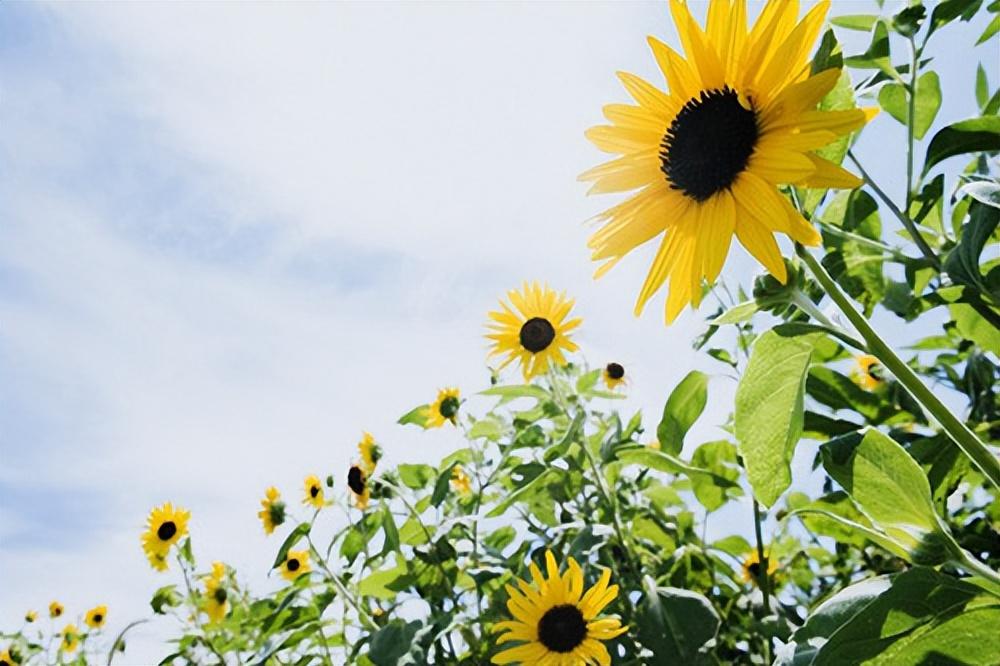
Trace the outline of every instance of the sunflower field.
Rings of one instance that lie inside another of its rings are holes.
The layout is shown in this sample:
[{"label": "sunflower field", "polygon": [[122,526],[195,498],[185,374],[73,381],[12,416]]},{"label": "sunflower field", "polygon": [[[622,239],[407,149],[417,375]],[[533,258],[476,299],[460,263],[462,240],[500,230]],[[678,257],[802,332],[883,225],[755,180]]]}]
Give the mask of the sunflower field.
[{"label": "sunflower field", "polygon": [[[436,464],[384,464],[393,435],[362,432],[349,469],[305,477],[300,488],[261,487],[257,517],[273,544],[272,575],[283,583],[268,595],[248,588],[238,571],[197,548],[199,526],[180,496],[150,509],[134,545],[150,562],[150,617],[174,628],[160,664],[296,665],[517,664],[545,666],[673,664],[971,664],[1000,664],[1000,121],[1000,89],[979,67],[973,92],[980,114],[970,118],[939,118],[943,94],[934,58],[956,49],[968,66],[1000,55],[1000,0],[885,3],[882,15],[847,14],[850,4],[821,1],[801,12],[796,0],[668,2],[680,44],[648,39],[665,82],[619,73],[624,95],[603,108],[607,123],[588,130],[587,139],[610,157],[580,176],[594,194],[619,194],[588,240],[599,278],[639,246],[656,249],[645,282],[637,286],[636,315],[656,301],[668,326],[690,305],[706,319],[706,328],[683,353],[703,354],[738,388],[714,441],[696,441],[691,430],[713,398],[709,374],[693,370],[665,396],[659,414],[623,413],[617,405],[630,388],[630,368],[624,359],[593,359],[573,339],[582,326],[569,286],[527,281],[483,306],[489,371],[480,387],[434,387],[398,420],[398,428],[459,431],[466,443]],[[127,663],[129,632],[151,618],[120,618],[103,605],[72,615],[55,600],[43,611],[27,610],[22,626],[0,630],[0,665]],[[905,127],[906,145],[890,145],[906,195],[893,196],[851,151],[853,143],[878,113]],[[734,237],[764,270],[747,294],[725,270]],[[743,506],[745,522],[723,538],[706,538],[707,524]],[[987,17],[976,44],[951,41],[951,29]],[[811,481],[793,478],[793,455],[811,454]],[[846,34],[868,35],[866,50],[849,55],[841,45]],[[477,413],[465,399],[474,393],[492,406]]]}]

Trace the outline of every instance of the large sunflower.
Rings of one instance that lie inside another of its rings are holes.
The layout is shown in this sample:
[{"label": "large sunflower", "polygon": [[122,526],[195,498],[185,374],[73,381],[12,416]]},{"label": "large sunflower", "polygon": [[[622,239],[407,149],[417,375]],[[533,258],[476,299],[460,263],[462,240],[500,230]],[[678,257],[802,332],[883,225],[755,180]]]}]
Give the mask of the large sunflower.
[{"label": "large sunflower", "polygon": [[286,507],[284,502],[280,498],[280,492],[276,487],[272,486],[266,489],[265,498],[260,501],[262,508],[257,515],[261,519],[265,533],[269,535],[273,533],[274,529],[285,522],[286,514]]},{"label": "large sunflower", "polygon": [[669,278],[670,284],[664,313],[669,324],[688,303],[700,304],[703,278],[711,284],[722,270],[734,233],[741,244],[783,284],[788,277],[774,234],[779,232],[805,245],[818,245],[821,237],[776,188],[788,184],[814,188],[854,188],[862,183],[856,176],[812,152],[861,127],[875,113],[871,110],[818,111],[816,106],[837,82],[840,68],[811,74],[809,55],[829,6],[828,0],[819,3],[797,24],[798,0],[768,0],[754,26],[748,30],[745,0],[710,0],[706,29],[701,29],[682,0],[671,0],[670,6],[686,58],[651,36],[649,42],[669,88],[667,93],[631,74],[618,75],[637,105],[614,104],[604,107],[605,117],[613,124],[591,128],[586,135],[599,149],[622,156],[581,174],[581,180],[593,181],[592,193],[623,192],[641,188],[633,197],[597,216],[606,224],[589,239],[593,260],[604,262],[595,275],[600,277],[630,251],[663,233],[658,250],[635,306],[636,315]]},{"label": "large sunflower", "polygon": [[153,508],[147,519],[147,528],[141,537],[143,549],[152,567],[160,572],[167,569],[167,556],[171,547],[187,534],[187,524],[190,518],[190,512],[175,506],[168,502],[161,506]]},{"label": "large sunflower", "polygon": [[308,475],[304,481],[304,494],[303,503],[311,505],[317,509],[323,509],[325,502],[323,488],[321,480],[315,475]]},{"label": "large sunflower", "polygon": [[548,666],[611,665],[611,657],[601,641],[613,639],[627,630],[616,617],[598,618],[598,614],[618,595],[618,585],[609,585],[610,571],[605,569],[597,583],[584,592],[583,570],[573,558],[568,558],[568,570],[560,575],[554,555],[546,550],[547,580],[533,562],[529,565],[533,584],[518,580],[519,590],[507,584],[509,598],[507,607],[515,619],[498,623],[493,630],[505,633],[497,638],[498,645],[513,640],[523,644],[503,651],[491,658],[493,664],[544,664]]},{"label": "large sunflower", "polygon": [[228,611],[228,593],[223,584],[226,569],[224,563],[215,560],[212,565],[212,573],[204,578],[205,591],[203,608],[211,623],[218,623],[224,619]]},{"label": "large sunflower", "polygon": [[99,629],[103,627],[106,622],[107,614],[107,605],[100,605],[91,609],[86,613],[85,620],[86,624],[93,629]]},{"label": "large sunflower", "polygon": [[576,351],[579,347],[569,339],[568,333],[582,323],[580,318],[566,319],[574,303],[563,294],[558,294],[547,286],[543,287],[536,282],[529,284],[525,282],[521,290],[510,290],[507,295],[513,307],[500,300],[501,310],[488,313],[491,321],[488,325],[491,331],[486,337],[494,341],[489,356],[507,355],[500,366],[500,370],[515,360],[519,360],[525,381],[545,372],[551,364],[563,365],[567,363],[563,353]]},{"label": "large sunflower", "polygon": [[425,428],[443,427],[446,422],[456,425],[457,417],[461,403],[460,392],[458,388],[445,388],[439,390],[436,400],[425,410]]}]

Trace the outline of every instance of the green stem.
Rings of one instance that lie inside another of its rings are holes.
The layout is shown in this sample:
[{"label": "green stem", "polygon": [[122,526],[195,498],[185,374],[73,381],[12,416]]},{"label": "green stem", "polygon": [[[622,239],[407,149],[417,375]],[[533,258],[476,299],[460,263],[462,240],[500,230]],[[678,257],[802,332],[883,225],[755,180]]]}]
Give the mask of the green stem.
[{"label": "green stem", "polygon": [[310,551],[317,563],[326,575],[326,578],[332,582],[339,592],[344,598],[355,610],[360,621],[368,628],[376,632],[380,628],[371,618],[369,614],[347,589],[337,577],[329,568],[313,542],[310,535],[306,534],[307,543]]},{"label": "green stem", "polygon": [[[757,582],[762,594],[764,612],[765,616],[770,615],[770,583],[768,573],[768,569],[769,563],[764,551],[762,534],[760,508],[756,499],[753,500],[754,522],[756,545],[759,567],[759,573],[757,578]],[[765,638],[765,663],[770,663],[770,653],[771,643],[770,638]]]},{"label": "green stem", "polygon": [[896,354],[871,326],[866,318],[856,309],[816,258],[800,245],[796,245],[797,252],[826,292],[867,343],[868,349],[940,425],[949,436],[991,482],[1000,490],[1000,461],[979,439],[968,426],[954,415],[940,400]]},{"label": "green stem", "polygon": [[857,234],[843,229],[833,224],[827,223],[815,218],[813,219],[823,230],[831,235],[839,237],[884,253],[896,260],[903,261],[910,259],[902,251],[880,241]]},{"label": "green stem", "polygon": [[791,303],[818,322],[823,327],[827,329],[832,334],[844,342],[858,350],[866,350],[865,344],[853,337],[829,320],[810,298],[799,289],[795,289],[791,298]]},{"label": "green stem", "polygon": [[908,215],[913,194],[913,162],[915,135],[915,111],[917,88],[918,67],[919,67],[918,54],[914,40],[911,36],[908,41],[910,46],[911,58],[910,77],[908,95],[907,138],[907,155],[906,200],[906,210]]},{"label": "green stem", "polygon": [[981,577],[991,583],[990,587],[994,594],[1000,595],[1000,574],[990,568],[976,559],[964,549],[960,549],[959,558],[952,562],[974,576]]}]

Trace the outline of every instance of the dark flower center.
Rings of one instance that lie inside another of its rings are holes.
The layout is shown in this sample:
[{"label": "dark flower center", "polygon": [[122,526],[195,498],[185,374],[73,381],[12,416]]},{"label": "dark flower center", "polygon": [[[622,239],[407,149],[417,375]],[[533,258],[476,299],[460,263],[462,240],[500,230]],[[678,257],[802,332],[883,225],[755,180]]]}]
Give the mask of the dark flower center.
[{"label": "dark flower center", "polygon": [[103,615],[101,614],[96,614],[93,616],[93,620],[95,624],[100,624],[103,620]]},{"label": "dark flower center", "polygon": [[167,521],[161,524],[157,530],[157,535],[160,540],[167,541],[171,539],[177,532],[177,525],[172,521]]},{"label": "dark flower center", "polygon": [[286,566],[289,571],[293,572],[297,571],[300,567],[300,563],[297,559],[293,558],[288,560]]},{"label": "dark flower center", "polygon": [[460,400],[455,397],[451,396],[446,398],[441,402],[439,410],[442,417],[449,419],[453,419],[456,415],[459,409],[460,404]]},{"label": "dark flower center", "polygon": [[347,485],[356,495],[363,495],[365,488],[365,476],[362,470],[357,466],[352,466],[349,471]]},{"label": "dark flower center", "polygon": [[622,365],[612,362],[614,363],[609,363],[606,367],[607,376],[614,380],[618,380],[624,378],[625,371]]},{"label": "dark flower center", "polygon": [[581,612],[575,605],[563,604],[551,608],[543,615],[538,624],[538,631],[539,641],[551,651],[559,653],[569,653],[583,642],[587,634],[587,624]]},{"label": "dark flower center", "polygon": [[753,562],[746,567],[748,571],[754,579],[758,578],[760,571],[760,562]]},{"label": "dark flower center", "polygon": [[555,329],[549,321],[543,318],[535,317],[526,321],[520,329],[519,338],[522,347],[533,353],[541,352],[551,344],[555,336]]},{"label": "dark flower center", "polygon": [[661,170],[666,176],[672,188],[697,201],[704,201],[716,193],[729,187],[746,166],[759,136],[755,112],[742,107],[735,91],[726,86],[720,90],[702,91],[699,96],[688,101],[674,119],[661,142]]},{"label": "dark flower center", "polygon": [[315,498],[319,495],[320,491],[320,487],[316,485],[312,485],[310,488],[309,492],[311,497]]},{"label": "dark flower center", "polygon": [[285,504],[279,501],[271,504],[269,507],[269,517],[271,522],[276,526],[283,524],[285,517]]},{"label": "dark flower center", "polygon": [[868,366],[867,373],[869,377],[876,381],[882,381],[884,376],[883,369],[880,363],[873,363]]},{"label": "dark flower center", "polygon": [[52,615],[56,617],[60,616],[62,613],[62,608],[58,607],[57,607],[52,610]]},{"label": "dark flower center", "polygon": [[227,600],[228,595],[225,589],[221,587],[219,587],[214,590],[213,596],[215,600],[218,604],[224,604]]}]

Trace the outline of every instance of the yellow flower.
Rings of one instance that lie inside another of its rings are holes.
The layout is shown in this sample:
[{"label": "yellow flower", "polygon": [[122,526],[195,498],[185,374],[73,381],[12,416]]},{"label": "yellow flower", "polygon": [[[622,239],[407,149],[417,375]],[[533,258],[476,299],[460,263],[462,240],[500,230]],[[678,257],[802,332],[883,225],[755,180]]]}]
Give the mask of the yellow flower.
[{"label": "yellow flower", "polygon": [[857,367],[854,374],[857,382],[863,389],[870,391],[874,391],[885,382],[885,370],[878,358],[872,355],[860,355],[855,358]]},{"label": "yellow flower", "polygon": [[451,485],[454,490],[462,496],[466,496],[470,495],[472,491],[470,478],[460,466],[455,466],[452,471]]},{"label": "yellow flower", "polygon": [[94,629],[100,629],[105,624],[107,615],[107,605],[101,605],[87,611],[85,618],[85,621],[88,626]]},{"label": "yellow flower", "polygon": [[223,584],[226,569],[224,563],[215,560],[212,565],[212,573],[204,578],[205,596],[203,604],[203,609],[208,616],[210,622],[215,623],[222,621],[228,612],[228,594]]},{"label": "yellow flower", "polygon": [[489,332],[486,337],[493,341],[489,356],[507,355],[498,369],[502,369],[515,360],[519,360],[525,382],[533,377],[545,373],[551,364],[562,366],[567,364],[564,353],[576,351],[579,347],[569,339],[568,333],[582,323],[580,318],[565,320],[575,302],[562,294],[558,294],[547,286],[542,287],[536,282],[529,285],[526,281],[520,290],[510,290],[507,295],[513,307],[500,300],[501,310],[490,312]]},{"label": "yellow flower", "polygon": [[280,493],[276,487],[272,486],[267,488],[265,494],[265,498],[260,502],[263,509],[256,514],[261,519],[265,533],[269,535],[273,533],[274,529],[285,522],[285,506],[284,502],[280,500]]},{"label": "yellow flower", "polygon": [[15,659],[15,656],[11,654],[10,647],[2,652],[0,652],[0,666],[19,666],[20,662],[19,659]]},{"label": "yellow flower", "polygon": [[605,225],[588,240],[593,260],[604,262],[595,275],[602,276],[630,251],[662,234],[662,240],[635,306],[636,315],[669,278],[670,285],[665,307],[665,320],[671,323],[688,303],[700,304],[703,278],[711,283],[719,276],[734,234],[741,244],[783,284],[788,276],[774,233],[781,233],[805,245],[818,245],[821,236],[776,189],[787,184],[813,188],[854,188],[862,183],[856,176],[812,152],[863,126],[877,110],[818,111],[817,105],[838,81],[840,68],[811,75],[809,55],[829,7],[828,0],[819,3],[797,24],[798,1],[768,0],[753,28],[747,29],[746,0],[710,0],[705,31],[695,21],[683,0],[671,0],[670,6],[686,58],[651,36],[649,42],[670,90],[666,93],[630,73],[618,75],[637,105],[615,104],[603,108],[610,124],[589,129],[586,136],[602,151],[622,155],[579,176],[592,183],[591,194],[640,190],[632,197],[597,216]]},{"label": "yellow flower", "polygon": [[169,501],[160,507],[154,507],[147,518],[147,528],[141,537],[143,549],[152,567],[159,571],[167,570],[167,556],[171,547],[187,534],[187,524],[190,518],[190,512],[179,507],[175,508]]},{"label": "yellow flower", "polygon": [[612,362],[607,364],[602,372],[602,377],[608,389],[612,390],[625,383],[625,372],[624,368],[620,363]]},{"label": "yellow flower", "polygon": [[368,432],[364,432],[362,439],[358,445],[358,450],[364,467],[365,473],[369,476],[373,474],[382,455],[381,447],[377,444],[373,436]]},{"label": "yellow flower", "polygon": [[309,504],[318,509],[322,509],[324,505],[324,494],[321,480],[316,475],[309,475],[304,479],[305,495],[302,501],[305,504]]},{"label": "yellow flower", "polygon": [[362,511],[368,507],[370,495],[370,491],[367,481],[367,475],[363,469],[358,465],[354,465],[349,469],[347,485],[354,499],[355,506]]},{"label": "yellow flower", "polygon": [[533,584],[518,580],[519,589],[506,585],[509,596],[507,608],[515,620],[498,623],[493,630],[506,633],[498,637],[497,644],[518,640],[522,644],[505,650],[492,657],[493,664],[550,664],[554,666],[574,666],[588,664],[610,666],[611,658],[602,641],[613,639],[627,630],[616,617],[597,617],[605,607],[618,596],[618,585],[609,585],[611,572],[605,568],[598,583],[585,592],[583,570],[573,558],[568,558],[568,570],[561,575],[553,553],[546,551],[547,581],[533,562],[529,565]]},{"label": "yellow flower", "polygon": [[28,623],[33,623],[37,620],[38,614],[35,610],[30,610],[26,612],[24,620]]},{"label": "yellow flower", "polygon": [[[760,562],[757,551],[753,550],[745,559],[742,567],[744,581],[757,585],[761,571]],[[768,563],[767,570],[767,575],[770,577],[777,570],[778,566],[776,561],[765,555]]]},{"label": "yellow flower", "polygon": [[308,573],[311,569],[309,561],[308,551],[304,550],[302,551],[289,551],[284,562],[281,564],[282,572],[282,576],[289,581],[293,581],[300,576]]},{"label": "yellow flower", "polygon": [[61,633],[60,649],[66,652],[73,652],[79,647],[79,634],[77,628],[74,624],[67,624]]},{"label": "yellow flower", "polygon": [[56,601],[52,601],[49,606],[49,614],[51,618],[58,618],[63,614],[64,610],[64,606],[60,602]]},{"label": "yellow flower", "polygon": [[436,400],[427,409],[425,415],[425,428],[442,427],[447,421],[454,425],[457,421],[457,416],[461,402],[460,397],[460,392],[458,388],[444,388],[439,391]]}]

